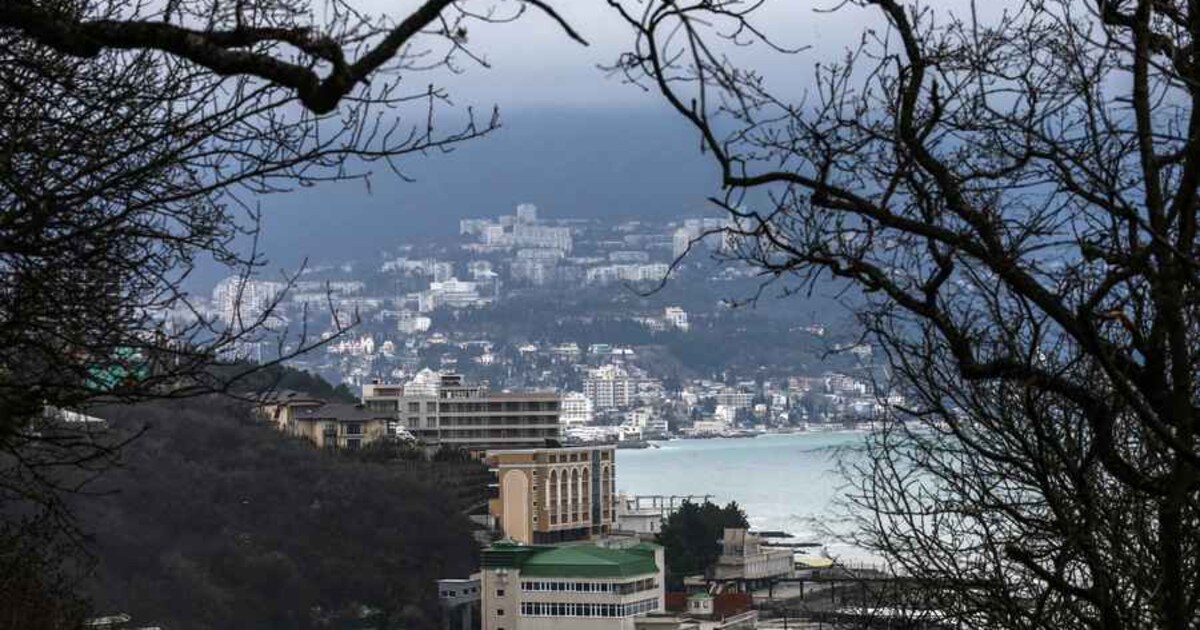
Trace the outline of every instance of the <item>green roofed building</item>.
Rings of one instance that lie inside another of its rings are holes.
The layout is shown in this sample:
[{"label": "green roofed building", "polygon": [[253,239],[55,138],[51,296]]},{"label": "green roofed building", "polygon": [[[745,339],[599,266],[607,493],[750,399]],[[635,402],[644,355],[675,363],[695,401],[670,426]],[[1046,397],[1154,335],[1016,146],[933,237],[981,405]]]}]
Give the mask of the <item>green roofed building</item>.
[{"label": "green roofed building", "polygon": [[633,630],[636,617],[664,609],[664,558],[661,546],[631,539],[602,539],[594,542],[553,545],[526,545],[509,541],[498,542],[484,550],[481,561],[483,630],[534,630],[566,628],[585,630]]}]

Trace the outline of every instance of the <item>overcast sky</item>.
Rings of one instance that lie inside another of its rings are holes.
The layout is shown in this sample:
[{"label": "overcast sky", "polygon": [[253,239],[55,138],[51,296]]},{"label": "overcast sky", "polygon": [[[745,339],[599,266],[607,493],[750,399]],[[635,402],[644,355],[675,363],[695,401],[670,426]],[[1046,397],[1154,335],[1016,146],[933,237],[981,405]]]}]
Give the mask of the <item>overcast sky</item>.
[{"label": "overcast sky", "polygon": [[[609,77],[596,66],[611,63],[633,42],[627,26],[604,0],[559,0],[550,3],[590,44],[585,47],[570,39],[552,19],[531,7],[521,19],[507,24],[474,24],[468,31],[470,46],[493,66],[489,70],[463,59],[464,74],[456,76],[439,75],[439,84],[450,86],[459,101],[480,104],[496,103],[505,108],[658,106],[658,99],[630,86],[621,86],[618,77]],[[790,47],[811,46],[809,50],[797,57],[788,57],[759,48],[736,51],[743,60],[781,84],[795,85],[807,82],[815,61],[839,58],[846,47],[856,42],[865,26],[878,23],[877,10],[847,6],[836,12],[826,11],[841,0],[773,0],[765,4],[756,23],[781,44]],[[419,3],[408,0],[359,0],[358,5],[370,13],[400,16]],[[511,14],[516,4],[510,0],[496,4],[500,13]],[[488,6],[487,1],[466,4],[473,8]],[[962,4],[961,0],[948,0],[945,4]],[[423,82],[431,78],[422,75],[414,79]]]},{"label": "overcast sky", "polygon": [[[299,193],[271,196],[261,200],[264,213],[261,245],[276,267],[294,268],[302,260],[329,261],[369,257],[430,234],[453,234],[461,217],[504,215],[520,202],[536,203],[547,217],[664,218],[717,212],[706,199],[720,192],[718,174],[708,157],[699,154],[696,132],[666,107],[660,95],[646,93],[602,72],[596,65],[610,63],[631,44],[630,33],[603,0],[556,0],[552,3],[592,45],[585,47],[571,40],[554,21],[534,9],[513,24],[477,25],[467,33],[473,50],[485,57],[492,67],[485,69],[464,60],[464,73],[419,72],[402,78],[418,90],[431,83],[449,88],[457,106],[472,105],[484,111],[500,106],[504,128],[487,137],[458,146],[450,155],[408,156],[400,166],[417,182],[405,183],[385,172],[374,177],[371,185],[324,185]],[[761,71],[776,93],[800,94],[808,84],[817,61],[838,61],[866,28],[881,25],[877,10],[846,6],[834,13],[815,11],[835,5],[839,0],[768,0],[760,22],[781,45],[810,47],[800,55],[788,56],[759,49],[735,51],[741,65]],[[399,17],[418,3],[412,0],[358,0],[359,9]],[[937,0],[938,9],[964,10],[966,0]],[[455,114],[448,113],[442,123],[449,125]],[[206,272],[202,283],[219,277]]]}]

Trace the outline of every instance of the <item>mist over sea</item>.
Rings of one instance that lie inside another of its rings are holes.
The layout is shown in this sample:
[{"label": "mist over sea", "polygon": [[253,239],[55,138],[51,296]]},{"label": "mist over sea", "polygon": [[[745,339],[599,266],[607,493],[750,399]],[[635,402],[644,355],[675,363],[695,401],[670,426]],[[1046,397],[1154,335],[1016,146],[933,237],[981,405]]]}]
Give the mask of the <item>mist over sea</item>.
[{"label": "mist over sea", "polygon": [[838,502],[850,488],[838,470],[837,459],[859,456],[856,450],[866,435],[859,432],[810,432],[748,438],[676,440],[658,443],[661,447],[638,450],[617,450],[617,487],[620,492],[632,495],[712,495],[712,501],[722,504],[735,500],[746,513],[753,529],[786,531],[796,537],[797,542],[813,542],[827,545],[832,553],[843,546],[837,540],[851,525],[844,507]]}]

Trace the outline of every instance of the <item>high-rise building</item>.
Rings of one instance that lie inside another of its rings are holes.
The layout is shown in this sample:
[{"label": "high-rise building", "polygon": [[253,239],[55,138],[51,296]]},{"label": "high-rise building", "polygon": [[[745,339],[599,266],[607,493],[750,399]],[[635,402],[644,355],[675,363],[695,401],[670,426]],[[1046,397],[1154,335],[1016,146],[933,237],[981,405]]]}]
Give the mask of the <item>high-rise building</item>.
[{"label": "high-rise building", "polygon": [[618,365],[610,364],[589,371],[588,376],[584,381],[584,394],[593,401],[596,408],[605,409],[630,406],[634,391],[634,384],[627,371]]},{"label": "high-rise building", "polygon": [[614,487],[615,479],[615,446],[595,446],[589,447],[521,449],[488,451],[486,460],[496,474],[497,496],[489,502],[489,511],[498,520],[505,537],[520,542],[537,544],[581,540],[610,533],[615,519]]},{"label": "high-rise building", "polygon": [[555,392],[491,392],[485,385],[464,383],[462,376],[455,374],[439,374],[428,371],[406,384],[363,384],[362,402],[368,409],[392,413],[399,427],[406,429],[425,444],[455,446],[478,452],[490,448],[524,448],[543,447],[560,438],[559,417],[561,408],[559,394]]},{"label": "high-rise building", "polygon": [[591,543],[544,546],[523,545],[507,541],[496,543],[484,550],[481,562],[482,630],[549,630],[563,628],[578,628],[584,630],[633,630],[636,619],[664,609],[664,556],[662,546],[633,539],[610,539]]},{"label": "high-rise building", "polygon": [[259,319],[275,302],[285,288],[285,284],[251,279],[240,276],[231,276],[220,281],[214,288],[212,294],[213,307],[226,325],[248,327],[257,323]]}]

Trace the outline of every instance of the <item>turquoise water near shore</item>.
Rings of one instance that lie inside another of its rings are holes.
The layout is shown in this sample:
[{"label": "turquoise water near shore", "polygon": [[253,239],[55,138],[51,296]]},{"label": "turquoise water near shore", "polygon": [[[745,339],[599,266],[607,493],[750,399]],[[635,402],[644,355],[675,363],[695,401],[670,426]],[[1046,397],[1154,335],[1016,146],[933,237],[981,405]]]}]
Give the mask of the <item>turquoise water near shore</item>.
[{"label": "turquoise water near shore", "polygon": [[865,434],[857,432],[810,432],[741,438],[678,440],[658,443],[660,448],[617,451],[616,487],[621,492],[633,495],[712,495],[715,502],[737,501],[747,514],[753,529],[787,531],[802,540],[840,547],[836,539],[852,526],[838,500],[849,490],[846,481],[837,470],[837,457],[856,458],[855,448],[863,442]]}]

